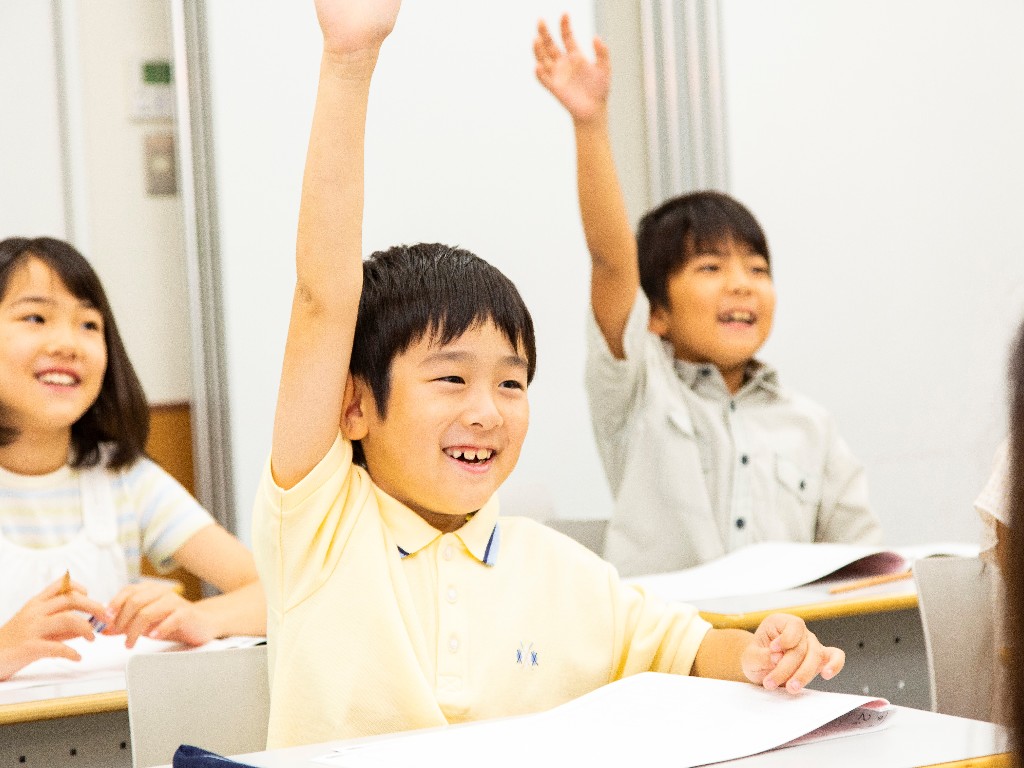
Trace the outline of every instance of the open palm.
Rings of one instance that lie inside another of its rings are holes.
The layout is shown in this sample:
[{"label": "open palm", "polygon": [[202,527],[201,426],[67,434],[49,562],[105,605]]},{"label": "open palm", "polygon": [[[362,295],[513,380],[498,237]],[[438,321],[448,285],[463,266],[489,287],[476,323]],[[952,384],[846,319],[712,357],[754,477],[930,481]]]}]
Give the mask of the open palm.
[{"label": "open palm", "polygon": [[534,43],[537,79],[563,104],[575,121],[586,121],[600,113],[605,107],[609,91],[611,74],[610,59],[607,48],[599,38],[594,39],[595,61],[590,61],[580,49],[573,35],[568,16],[564,14],[561,20],[561,35],[564,49],[554,40],[543,21],[538,23],[538,33]]}]

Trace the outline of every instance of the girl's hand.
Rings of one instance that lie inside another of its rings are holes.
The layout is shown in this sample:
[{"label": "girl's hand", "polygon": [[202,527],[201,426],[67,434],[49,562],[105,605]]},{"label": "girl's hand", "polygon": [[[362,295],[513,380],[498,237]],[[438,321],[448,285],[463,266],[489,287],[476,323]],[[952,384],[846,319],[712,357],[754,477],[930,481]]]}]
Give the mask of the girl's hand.
[{"label": "girl's hand", "polygon": [[564,51],[555,42],[543,21],[538,22],[538,34],[534,41],[534,52],[537,64],[536,75],[541,84],[559,100],[577,123],[587,122],[605,113],[610,86],[611,72],[610,59],[607,47],[598,37],[594,39],[595,62],[588,60],[577,44],[572,32],[568,15],[563,15],[561,19],[561,34]]},{"label": "girl's hand", "polygon": [[343,55],[371,52],[375,54],[394,26],[401,0],[316,0],[316,10],[324,41],[324,53]]},{"label": "girl's hand", "polygon": [[764,619],[755,633],[753,640],[743,653],[741,662],[744,673],[749,680],[770,690],[784,686],[789,693],[797,693],[819,674],[826,680],[831,679],[841,670],[845,662],[845,653],[837,648],[823,646],[800,618],[785,614],[774,614]]},{"label": "girl's hand", "polygon": [[176,593],[174,585],[152,580],[145,580],[124,588],[111,602],[108,610],[114,617],[110,624],[103,630],[103,634],[112,635],[125,634],[125,646],[132,649],[141,635],[154,639],[174,641],[195,646],[208,642],[217,636],[215,628],[199,606]]},{"label": "girl's hand", "polygon": [[87,616],[95,616],[101,620],[108,618],[104,606],[88,598],[82,585],[72,582],[69,592],[64,591],[64,580],[63,576],[27,602],[0,630],[0,680],[5,680],[30,663],[42,658],[66,658],[77,662],[81,656],[64,642],[78,636],[91,640],[95,637]]}]

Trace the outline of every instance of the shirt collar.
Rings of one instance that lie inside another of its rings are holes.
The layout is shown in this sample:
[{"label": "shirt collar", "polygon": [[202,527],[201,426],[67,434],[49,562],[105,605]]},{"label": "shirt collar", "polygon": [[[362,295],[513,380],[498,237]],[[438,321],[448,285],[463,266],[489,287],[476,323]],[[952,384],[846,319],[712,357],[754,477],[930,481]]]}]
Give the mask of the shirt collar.
[{"label": "shirt collar", "polygon": [[[412,555],[433,543],[442,533],[430,525],[406,506],[375,486],[380,514],[393,536],[402,557]],[[496,494],[454,534],[475,559],[488,566],[495,565],[500,542],[499,529],[497,523],[499,508],[498,498]]]},{"label": "shirt collar", "polygon": [[[732,398],[718,369],[711,363],[694,363],[676,358],[672,360],[675,373],[682,382],[691,389],[707,386],[712,390],[727,397]],[[777,371],[769,365],[755,359],[749,362],[746,373],[746,381],[736,394],[763,388],[776,395],[779,389]]]}]

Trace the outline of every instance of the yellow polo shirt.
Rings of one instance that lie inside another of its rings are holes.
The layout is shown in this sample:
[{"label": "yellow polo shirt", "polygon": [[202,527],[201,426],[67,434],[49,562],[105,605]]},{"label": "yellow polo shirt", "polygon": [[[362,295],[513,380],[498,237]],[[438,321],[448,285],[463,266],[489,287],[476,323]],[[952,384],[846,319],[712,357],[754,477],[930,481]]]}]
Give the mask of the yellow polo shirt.
[{"label": "yellow polo shirt", "polygon": [[300,483],[285,492],[273,482],[268,461],[254,507],[254,549],[267,596],[271,695],[268,747],[272,748],[526,713],[551,708],[621,677],[648,670],[688,674],[708,626],[690,606],[666,605],[639,589],[622,585],[614,568],[571,539],[526,518],[499,518],[496,496],[457,532],[443,534],[375,486],[366,471],[352,464],[351,445],[339,437],[327,455]]}]

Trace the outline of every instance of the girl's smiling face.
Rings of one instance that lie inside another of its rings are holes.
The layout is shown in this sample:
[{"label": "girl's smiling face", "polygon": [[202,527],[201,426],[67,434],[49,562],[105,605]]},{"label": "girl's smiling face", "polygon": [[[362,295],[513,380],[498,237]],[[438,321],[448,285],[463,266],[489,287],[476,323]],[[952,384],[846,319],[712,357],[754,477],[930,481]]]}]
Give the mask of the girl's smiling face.
[{"label": "girl's smiling face", "polygon": [[73,295],[55,272],[41,259],[30,257],[10,275],[6,290],[0,301],[0,404],[4,426],[18,431],[18,440],[60,440],[69,444],[71,427],[95,402],[102,388],[107,362],[102,313],[92,304]]}]

